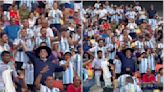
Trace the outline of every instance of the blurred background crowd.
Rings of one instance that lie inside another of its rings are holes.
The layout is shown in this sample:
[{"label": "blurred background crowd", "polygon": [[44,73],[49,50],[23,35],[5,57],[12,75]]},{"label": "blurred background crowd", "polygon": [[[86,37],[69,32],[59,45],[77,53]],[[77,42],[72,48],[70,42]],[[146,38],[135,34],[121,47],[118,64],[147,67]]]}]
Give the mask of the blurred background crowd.
[{"label": "blurred background crowd", "polygon": [[82,3],[79,1],[72,1],[64,0],[60,1],[48,0],[22,0],[18,1],[12,0],[5,0],[0,2],[0,53],[1,57],[0,58],[0,92],[52,92],[81,92],[81,67],[82,59],[81,55],[82,51],[82,39],[81,34],[82,24],[81,19],[82,15],[81,11],[82,7]]},{"label": "blurred background crowd", "polygon": [[148,92],[160,92],[163,88],[163,62],[162,58],[164,57],[163,48],[163,17],[162,13],[163,3],[162,1],[154,2],[140,2],[133,1],[129,2],[121,1],[114,2],[102,1],[82,1],[64,0],[60,1],[48,0],[22,0],[18,1],[12,0],[0,1],[0,92],[83,92]]},{"label": "blurred background crowd", "polygon": [[[153,92],[154,89],[158,89],[159,85],[162,85],[163,81],[163,67],[162,69],[163,60],[162,59],[164,54],[163,51],[163,26],[162,7],[162,2],[137,2],[133,1],[129,2],[118,1],[114,2],[102,1],[89,2],[85,1],[83,7],[83,11],[84,17],[82,18],[83,22],[83,52],[84,50],[83,59],[83,69],[84,73],[83,88],[84,92],[90,91],[94,92],[99,89],[103,89],[107,92],[123,92],[146,92],[147,89],[149,92]],[[156,8],[161,9],[160,11]],[[160,4],[161,6],[156,6]],[[98,90],[100,92],[103,90]]]}]

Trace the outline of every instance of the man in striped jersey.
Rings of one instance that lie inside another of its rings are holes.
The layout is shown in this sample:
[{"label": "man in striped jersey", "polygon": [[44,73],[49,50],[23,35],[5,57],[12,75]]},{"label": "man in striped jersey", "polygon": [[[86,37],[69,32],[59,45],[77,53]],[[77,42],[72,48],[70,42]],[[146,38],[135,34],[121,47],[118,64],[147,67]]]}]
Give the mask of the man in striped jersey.
[{"label": "man in striped jersey", "polygon": [[139,36],[138,40],[136,41],[135,42],[136,49],[137,48],[141,49],[144,48],[143,36]]},{"label": "man in striped jersey", "polygon": [[133,83],[135,82],[134,81],[132,77],[130,76],[128,77],[126,77],[125,82],[126,80],[126,85],[124,87],[120,88],[120,92],[142,92],[141,88],[137,85]]},{"label": "man in striped jersey", "polygon": [[152,36],[152,34],[145,34],[145,40],[144,44],[145,48],[155,48],[154,44],[155,45],[156,44]]},{"label": "man in striped jersey", "polygon": [[112,39],[110,44],[108,44],[108,48],[109,54],[108,59],[112,59],[113,60],[115,58],[117,45],[116,41],[116,37],[114,36],[110,39]]},{"label": "man in striped jersey", "polygon": [[156,67],[155,57],[157,57],[157,56],[156,52],[152,49],[147,49],[147,53],[148,57],[147,56],[149,66],[153,74],[154,72],[155,74],[155,65]]},{"label": "man in striped jersey", "polygon": [[47,46],[51,48],[51,42],[50,37],[47,36],[47,29],[46,28],[42,28],[41,27],[40,32],[41,35],[35,38],[35,46],[36,48],[39,47],[42,42],[46,42]]},{"label": "man in striped jersey", "polygon": [[77,73],[80,78],[82,78],[81,74],[82,70],[82,60],[81,53],[82,55],[82,50],[81,46],[78,46],[77,49],[77,53],[73,56],[74,66]]},{"label": "man in striped jersey", "polygon": [[65,84],[67,86],[73,83],[73,78],[76,73],[74,70],[73,60],[72,62],[71,58],[72,56],[71,52],[66,52],[64,55],[64,60],[60,61],[60,65],[63,65],[68,63],[68,67],[67,68],[63,73],[63,84]]},{"label": "man in striped jersey", "polygon": [[64,28],[61,28],[62,32],[61,31],[61,35],[59,39],[60,39],[59,46],[59,48],[62,53],[66,53],[66,51],[70,51],[70,43],[72,42],[70,37],[69,36],[69,35],[66,28],[62,27]]},{"label": "man in striped jersey", "polygon": [[146,54],[146,52],[144,51],[142,51],[140,57],[138,58],[139,64],[139,70],[142,75],[146,73],[148,66],[149,68],[148,60]]},{"label": "man in striped jersey", "polygon": [[25,29],[21,29],[21,31],[19,33],[19,37],[15,39],[13,43],[15,52],[14,54],[15,54],[16,65],[17,65],[16,69],[19,70],[20,70],[23,64],[23,63],[27,63],[29,61],[29,57],[27,55],[23,50],[22,45],[21,43],[25,43],[31,52],[33,50],[34,46],[34,44],[31,38],[28,37],[27,30]]}]

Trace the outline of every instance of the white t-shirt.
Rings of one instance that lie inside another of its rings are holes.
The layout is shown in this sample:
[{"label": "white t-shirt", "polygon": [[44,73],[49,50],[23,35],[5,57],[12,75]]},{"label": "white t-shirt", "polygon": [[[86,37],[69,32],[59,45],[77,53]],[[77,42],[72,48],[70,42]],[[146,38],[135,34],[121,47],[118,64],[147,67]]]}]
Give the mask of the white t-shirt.
[{"label": "white t-shirt", "polygon": [[98,46],[94,47],[90,49],[89,50],[89,51],[94,53],[95,54],[95,58],[97,58],[98,54],[97,56],[97,51],[101,50],[103,54],[103,58],[105,58],[105,54],[107,50],[106,47],[101,47]]},{"label": "white t-shirt", "polygon": [[40,92],[59,92],[61,91],[57,88],[55,88],[51,89],[46,86],[42,85],[40,85]]},{"label": "white t-shirt", "polygon": [[36,22],[36,18],[31,19],[33,20],[29,19],[28,18],[29,26],[30,28],[34,28],[32,27],[34,26]]},{"label": "white t-shirt", "polygon": [[97,10],[100,6],[102,4],[100,3],[95,3],[94,6]]},{"label": "white t-shirt", "polygon": [[[99,13],[99,18],[102,18],[102,19],[107,19],[107,17],[104,17],[107,14],[107,10],[106,9],[100,9],[100,10],[98,10],[98,13]],[[103,18],[102,17],[103,17]]]},{"label": "white t-shirt", "polygon": [[110,72],[108,67],[109,65],[109,61],[108,63],[107,59],[103,59],[105,60],[101,62],[101,67],[103,72],[103,76],[106,78],[110,78],[111,76],[111,72]]}]

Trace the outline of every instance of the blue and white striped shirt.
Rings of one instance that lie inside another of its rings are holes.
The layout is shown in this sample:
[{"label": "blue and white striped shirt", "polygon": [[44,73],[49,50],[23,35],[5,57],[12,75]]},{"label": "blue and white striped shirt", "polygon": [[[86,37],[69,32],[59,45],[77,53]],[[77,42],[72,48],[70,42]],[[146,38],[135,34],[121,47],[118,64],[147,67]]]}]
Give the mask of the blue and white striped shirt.
[{"label": "blue and white striped shirt", "polygon": [[129,83],[124,86],[125,87],[120,88],[120,92],[142,92],[141,88],[137,85],[130,83]]},{"label": "blue and white striped shirt", "polygon": [[60,51],[64,53],[70,51],[68,40],[65,38],[61,37],[61,39],[59,45]]},{"label": "blue and white striped shirt", "polygon": [[140,73],[146,73],[148,66],[148,59],[146,58],[142,58],[139,65],[139,69]]},{"label": "blue and white striped shirt", "polygon": [[151,70],[155,70],[156,65],[155,62],[155,58],[153,54],[149,54],[148,57],[148,61],[149,67]]},{"label": "blue and white striped shirt", "polygon": [[[112,52],[109,52],[108,60],[109,59],[114,59],[116,54],[116,49]],[[115,48],[116,48],[116,47],[116,43],[112,44],[112,43],[108,45],[108,48],[111,50]]]},{"label": "blue and white striped shirt", "polygon": [[119,88],[123,87],[125,84],[126,77],[127,77],[131,76],[127,74],[125,74],[121,75],[118,79],[118,84]]},{"label": "blue and white striped shirt", "polygon": [[113,63],[115,64],[115,73],[121,73],[121,69],[122,65],[121,61],[118,59],[114,59]]},{"label": "blue and white striped shirt", "polygon": [[78,76],[82,78],[82,74],[81,76],[82,72],[81,74],[82,70],[82,58],[80,54],[76,54],[73,56],[74,66],[74,67],[78,75]]},{"label": "blue and white striped shirt", "polygon": [[154,48],[154,44],[151,40],[149,41],[145,41],[145,46],[148,48]]},{"label": "blue and white striped shirt", "polygon": [[[69,62],[69,66],[63,73],[63,84],[69,84],[73,83],[74,71],[74,66],[72,61]],[[67,61],[64,60],[60,61],[60,65],[66,64],[66,62]]]},{"label": "blue and white striped shirt", "polygon": [[60,21],[63,16],[62,12],[60,12],[62,11],[58,9],[56,10],[52,9],[52,11],[51,9],[48,15],[49,16],[53,17],[53,19],[51,19],[51,23],[54,24],[60,24]]},{"label": "blue and white striped shirt", "polygon": [[[29,61],[29,57],[27,55],[24,51],[17,51],[15,56],[15,60],[21,62],[27,63]],[[25,42],[30,51],[32,51],[34,47],[34,43],[33,42],[31,39],[24,40],[20,38],[18,38],[14,40],[13,44],[15,45],[19,45],[20,42]]]},{"label": "blue and white striped shirt", "polygon": [[144,43],[140,41],[137,41],[135,42],[136,48],[141,48],[139,49],[144,48]]},{"label": "blue and white striped shirt", "polygon": [[46,39],[42,39],[41,37],[36,37],[35,42],[35,46],[38,47],[39,47],[42,42],[46,42],[47,46],[51,48],[51,44],[50,37],[46,37]]}]

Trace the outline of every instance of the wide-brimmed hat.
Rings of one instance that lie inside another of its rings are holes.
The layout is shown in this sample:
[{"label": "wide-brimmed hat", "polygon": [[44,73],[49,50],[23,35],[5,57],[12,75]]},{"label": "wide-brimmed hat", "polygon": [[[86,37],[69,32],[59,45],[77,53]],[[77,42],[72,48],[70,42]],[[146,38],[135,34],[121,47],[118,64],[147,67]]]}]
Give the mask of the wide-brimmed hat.
[{"label": "wide-brimmed hat", "polygon": [[36,56],[39,57],[40,57],[39,54],[42,49],[45,49],[47,51],[48,55],[47,57],[49,57],[51,54],[51,49],[47,46],[42,46],[38,47],[35,51]]}]

